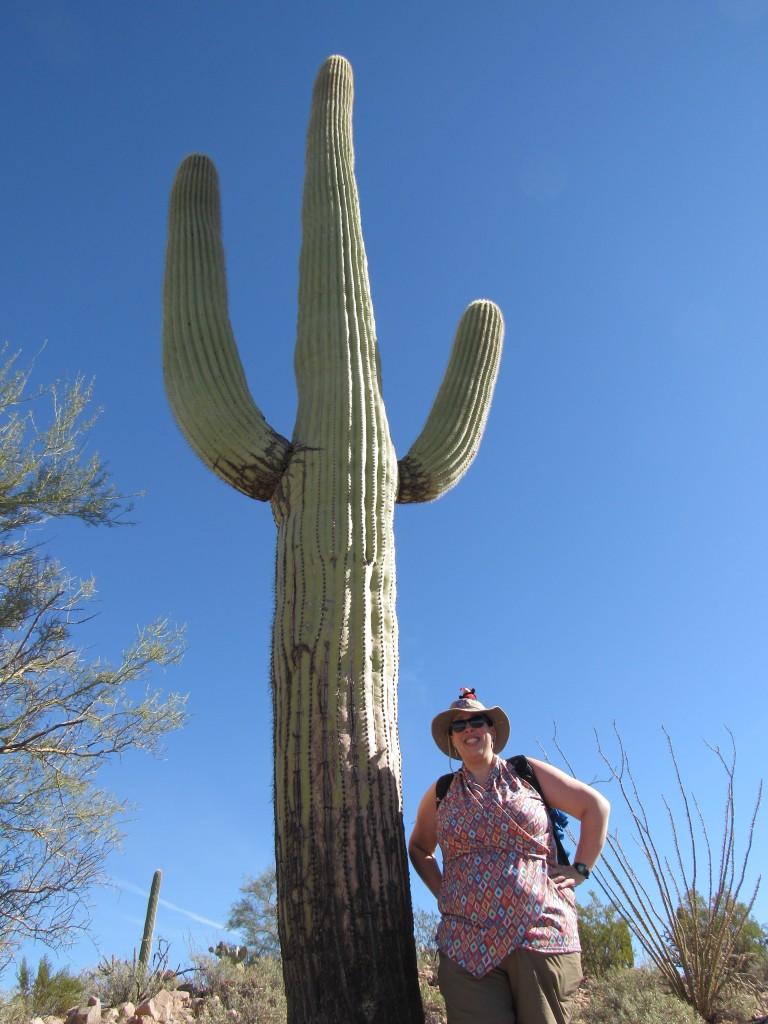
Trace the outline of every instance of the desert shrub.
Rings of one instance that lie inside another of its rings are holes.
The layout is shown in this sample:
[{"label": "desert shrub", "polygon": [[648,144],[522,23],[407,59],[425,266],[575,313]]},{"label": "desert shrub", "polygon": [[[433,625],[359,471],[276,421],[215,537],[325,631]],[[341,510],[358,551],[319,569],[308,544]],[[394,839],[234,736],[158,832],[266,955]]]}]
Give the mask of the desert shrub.
[{"label": "desert shrub", "polygon": [[275,957],[264,956],[247,963],[206,955],[195,955],[194,960],[194,986],[208,994],[199,1018],[200,1024],[231,1024],[234,1015],[250,1024],[285,1024],[287,1016],[281,961]]},{"label": "desert shrub", "polygon": [[83,985],[81,980],[66,969],[53,972],[51,961],[47,956],[42,956],[33,979],[26,961],[22,959],[17,970],[16,987],[0,1012],[0,1020],[4,1024],[43,1016],[64,1015],[66,1011],[79,1002],[83,994]]},{"label": "desert shrub", "polygon": [[436,933],[440,918],[439,914],[419,908],[414,908],[414,937],[416,946],[419,975],[419,986],[425,1017],[425,1024],[444,1024],[446,1017],[445,1005],[437,984],[437,973],[438,955]]},{"label": "desert shrub", "polygon": [[154,996],[163,988],[172,989],[176,987],[178,973],[169,969],[169,948],[167,942],[161,939],[148,969],[144,969],[139,963],[135,951],[131,960],[118,959],[114,955],[109,959],[104,957],[97,966],[84,972],[83,977],[85,988],[89,995],[97,995],[104,1006],[116,1007],[127,1001],[135,1003]]},{"label": "desert shrub", "polygon": [[741,983],[723,991],[712,1019],[717,1022],[750,1022],[761,1019],[768,1009],[758,990],[747,984]]},{"label": "desert shrub", "polygon": [[768,937],[765,930],[750,913],[750,907],[745,904],[731,898],[728,892],[715,894],[708,904],[698,891],[687,892],[677,909],[674,927],[670,931],[668,941],[672,955],[680,970],[685,970],[689,951],[698,947],[703,937],[713,931],[718,935],[722,935],[723,957],[727,956],[733,982],[739,983],[757,975],[765,965],[768,954]]},{"label": "desert shrub", "polygon": [[25,1004],[15,996],[4,994],[0,996],[0,1024],[28,1024],[31,1018],[29,1013],[25,1007]]},{"label": "desert shrub", "polygon": [[702,1024],[702,1019],[690,1005],[672,993],[658,972],[645,969],[617,968],[587,982],[588,1002],[578,1007],[573,1019],[573,1024],[616,1024],[621,1021],[637,1024]]},{"label": "desert shrub", "polygon": [[613,905],[601,903],[595,893],[591,891],[589,903],[579,908],[578,926],[582,949],[582,966],[586,977],[596,977],[616,968],[634,966],[634,957],[629,926]]},{"label": "desert shrub", "polygon": [[440,918],[436,912],[428,911],[417,907],[414,911],[414,936],[419,966],[435,966],[437,962],[437,950],[436,933]]},{"label": "desert shrub", "polygon": [[419,983],[421,997],[424,1010],[425,1024],[445,1024],[446,1019],[446,1013],[444,1000],[436,983],[436,972],[428,971],[424,973],[420,972]]},{"label": "desert shrub", "polygon": [[[694,794],[684,785],[670,737],[665,733],[678,797],[676,807],[663,796],[668,819],[663,824],[647,811],[636,784],[626,750],[617,731],[619,754],[617,763],[597,747],[619,790],[633,821],[637,849],[628,850],[616,832],[609,833],[599,868],[594,872],[597,883],[628,924],[649,963],[659,971],[672,991],[691,1004],[707,1022],[720,1020],[723,1003],[740,987],[752,987],[745,973],[749,943],[745,937],[760,881],[750,890],[746,889],[747,870],[761,798],[761,784],[747,826],[737,830],[735,791],[736,748],[731,735],[731,752],[725,755],[718,746],[710,746],[725,777],[725,813],[713,823],[707,823]],[[737,857],[737,831],[740,837],[742,852]],[[662,845],[671,845],[671,852],[663,853]]]}]

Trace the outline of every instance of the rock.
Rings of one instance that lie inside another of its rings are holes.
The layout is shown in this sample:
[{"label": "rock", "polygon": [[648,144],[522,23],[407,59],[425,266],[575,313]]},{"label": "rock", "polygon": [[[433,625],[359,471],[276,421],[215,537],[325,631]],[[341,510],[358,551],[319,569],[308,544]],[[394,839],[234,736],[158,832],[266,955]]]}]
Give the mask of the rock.
[{"label": "rock", "polygon": [[188,993],[184,993],[163,989],[153,997],[152,1001],[157,1015],[156,1019],[167,1022],[174,1020],[186,1005],[190,997]]},{"label": "rock", "polygon": [[91,997],[88,1001],[88,1005],[84,1007],[75,1007],[68,1015],[66,1019],[66,1024],[101,1024],[101,1005],[100,1000],[96,997]]},{"label": "rock", "polygon": [[119,1013],[120,1017],[128,1019],[134,1017],[136,1014],[134,1002],[126,1001],[117,1008]]},{"label": "rock", "polygon": [[153,1020],[158,1020],[159,1016],[155,1004],[154,999],[147,999],[136,1006],[136,1016],[142,1018],[149,1018]]}]

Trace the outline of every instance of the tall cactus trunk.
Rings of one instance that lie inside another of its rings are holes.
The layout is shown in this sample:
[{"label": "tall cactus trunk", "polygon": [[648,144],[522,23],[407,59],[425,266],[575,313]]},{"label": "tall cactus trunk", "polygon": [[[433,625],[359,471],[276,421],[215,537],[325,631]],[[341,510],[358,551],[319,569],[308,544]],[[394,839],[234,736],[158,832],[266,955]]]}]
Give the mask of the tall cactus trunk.
[{"label": "tall cactus trunk", "polygon": [[393,450],[381,393],[378,353],[355,179],[352,140],[352,71],[343,57],[330,57],[317,75],[308,136],[295,367],[300,404],[291,443],[269,425],[250,395],[229,321],[217,175],[209,159],[196,153],[182,161],[171,195],[164,295],[163,347],[166,391],[177,422],[199,457],[222,479],[249,497],[271,502],[278,529],[272,663],[274,722],[276,857],[279,925],[290,1024],[407,1024],[423,1021],[417,974],[402,813],[400,753],[397,732],[397,626],[395,614],[394,504],[428,502],[454,486],[475,458],[490,406],[502,348],[503,320],[498,307],[484,299],[470,304],[459,323],[446,373],[421,434],[399,463]]},{"label": "tall cactus trunk", "polygon": [[299,398],[291,461],[271,502],[278,526],[276,595],[272,666],[275,739],[276,854],[280,932],[291,1021],[422,1021],[416,973],[400,791],[401,766],[396,723],[397,642],[393,521],[398,468],[380,391],[374,323],[353,169],[351,131],[352,85],[348,64],[338,57],[327,62],[317,82],[308,136],[295,365]]},{"label": "tall cactus trunk", "polygon": [[155,923],[162,877],[161,869],[157,869],[154,873],[149,896],[143,934],[138,961],[138,966],[141,977],[145,976],[149,970]]}]

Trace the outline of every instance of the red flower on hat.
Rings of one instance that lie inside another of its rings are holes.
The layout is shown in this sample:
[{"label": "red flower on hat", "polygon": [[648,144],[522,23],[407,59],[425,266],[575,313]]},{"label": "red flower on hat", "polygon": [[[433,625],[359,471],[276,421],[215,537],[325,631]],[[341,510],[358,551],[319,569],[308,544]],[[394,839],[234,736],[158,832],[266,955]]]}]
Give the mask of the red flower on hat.
[{"label": "red flower on hat", "polygon": [[476,699],[475,689],[466,687],[460,687],[460,699]]}]

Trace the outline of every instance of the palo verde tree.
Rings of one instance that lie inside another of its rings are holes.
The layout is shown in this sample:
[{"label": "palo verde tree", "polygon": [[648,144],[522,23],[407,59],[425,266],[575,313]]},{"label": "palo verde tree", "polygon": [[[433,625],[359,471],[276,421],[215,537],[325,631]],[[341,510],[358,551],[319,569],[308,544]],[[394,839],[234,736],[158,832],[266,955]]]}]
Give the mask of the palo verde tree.
[{"label": "palo verde tree", "polygon": [[120,838],[119,822],[128,805],[96,785],[98,769],[114,756],[131,749],[156,750],[163,735],[184,723],[184,699],[138,686],[152,668],[176,663],[181,654],[181,631],[160,620],[141,631],[116,664],[86,659],[74,636],[78,626],[90,617],[86,608],[94,592],[93,582],[74,579],[48,554],[45,523],[67,517],[94,526],[115,526],[130,506],[114,488],[98,455],[86,459],[82,453],[92,421],[85,416],[91,390],[81,382],[29,391],[29,372],[16,368],[13,357],[0,366],[0,968],[5,967],[22,941],[35,939],[57,949],[88,923],[86,899],[89,889],[102,879],[103,862]]},{"label": "palo verde tree", "polygon": [[240,889],[241,897],[231,906],[226,927],[231,931],[240,932],[247,946],[249,959],[270,956],[279,956],[280,952],[278,929],[277,890],[276,869],[271,866],[258,875],[247,877]]},{"label": "palo verde tree", "polygon": [[460,320],[446,373],[424,427],[408,453],[398,461],[391,441],[381,390],[379,357],[354,171],[351,67],[336,55],[323,64],[316,79],[306,149],[295,366],[299,406],[291,441],[272,429],[250,395],[229,322],[217,176],[208,158],[194,154],[182,162],[172,189],[164,296],[164,372],[168,397],[179,426],[200,458],[220,477],[247,496],[270,502],[277,526],[276,597],[271,666],[274,719],[276,850],[279,928],[291,1023],[421,1021],[403,825],[396,697],[398,659],[393,526],[395,502],[429,502],[457,483],[475,457],[488,413],[501,352],[504,321],[491,301],[472,302]]}]

